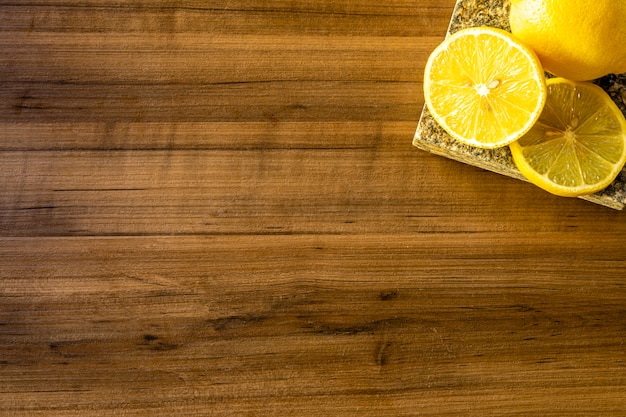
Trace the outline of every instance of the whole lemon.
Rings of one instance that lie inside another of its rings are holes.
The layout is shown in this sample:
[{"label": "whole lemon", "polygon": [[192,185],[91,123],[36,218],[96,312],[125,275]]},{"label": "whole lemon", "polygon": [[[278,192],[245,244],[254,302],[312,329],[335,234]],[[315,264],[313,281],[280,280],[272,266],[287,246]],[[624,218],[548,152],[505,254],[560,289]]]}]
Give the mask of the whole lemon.
[{"label": "whole lemon", "polygon": [[626,72],[626,0],[511,0],[510,19],[511,32],[520,40],[535,51],[546,71],[558,76],[575,81],[592,80],[611,73],[620,74]]}]

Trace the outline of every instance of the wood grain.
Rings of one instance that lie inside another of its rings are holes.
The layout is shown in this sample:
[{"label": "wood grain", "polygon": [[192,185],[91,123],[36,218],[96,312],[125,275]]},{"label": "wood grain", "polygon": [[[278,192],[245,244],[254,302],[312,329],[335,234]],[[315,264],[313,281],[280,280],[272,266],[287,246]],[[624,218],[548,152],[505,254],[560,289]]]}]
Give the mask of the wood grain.
[{"label": "wood grain", "polygon": [[623,214],[587,202],[551,196],[533,186],[417,150],[411,142],[423,104],[421,85],[425,58],[445,34],[454,1],[342,1],[132,1],[29,0],[0,6],[0,415],[5,416],[529,416],[626,416],[626,299]]}]

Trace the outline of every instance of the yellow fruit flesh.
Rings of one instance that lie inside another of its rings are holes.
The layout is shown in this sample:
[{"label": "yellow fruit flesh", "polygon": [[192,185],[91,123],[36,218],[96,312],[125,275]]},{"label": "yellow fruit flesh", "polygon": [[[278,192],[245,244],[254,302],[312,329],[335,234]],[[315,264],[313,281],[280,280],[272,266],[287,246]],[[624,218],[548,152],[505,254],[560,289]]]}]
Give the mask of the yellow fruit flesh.
[{"label": "yellow fruit flesh", "polygon": [[603,90],[590,83],[578,83],[558,78],[548,80],[548,98],[541,116],[535,126],[518,141],[510,145],[514,161],[519,169],[529,181],[554,194],[565,196],[577,196],[597,192],[607,187],[620,172],[626,160],[626,121],[622,113]]},{"label": "yellow fruit flesh", "polygon": [[450,37],[434,51],[426,65],[424,89],[426,103],[433,116],[451,136],[468,145],[484,148],[494,148],[504,146],[517,139],[531,127],[538,117],[545,100],[545,84],[542,67],[534,53],[503,31],[491,28],[471,28],[458,32]]}]

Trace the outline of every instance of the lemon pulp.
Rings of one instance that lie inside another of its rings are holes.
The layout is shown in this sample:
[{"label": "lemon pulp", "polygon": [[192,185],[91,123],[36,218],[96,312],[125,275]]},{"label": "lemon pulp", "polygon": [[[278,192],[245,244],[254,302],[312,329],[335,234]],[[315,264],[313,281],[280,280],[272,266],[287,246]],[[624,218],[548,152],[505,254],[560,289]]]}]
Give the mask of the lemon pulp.
[{"label": "lemon pulp", "polygon": [[454,138],[467,145],[483,148],[495,148],[505,146],[516,140],[529,130],[538,118],[545,102],[546,90],[543,68],[533,51],[518,41],[509,33],[499,29],[487,27],[476,27],[462,30],[448,37],[431,54],[425,66],[424,91],[426,105],[437,122]]},{"label": "lemon pulp", "polygon": [[562,196],[577,196],[597,192],[607,187],[618,175],[626,162],[626,118],[604,90],[596,85],[586,82],[576,82],[560,78],[547,80],[548,95],[544,109],[537,123],[521,138],[510,145],[514,162],[520,171],[529,181],[551,193]]}]

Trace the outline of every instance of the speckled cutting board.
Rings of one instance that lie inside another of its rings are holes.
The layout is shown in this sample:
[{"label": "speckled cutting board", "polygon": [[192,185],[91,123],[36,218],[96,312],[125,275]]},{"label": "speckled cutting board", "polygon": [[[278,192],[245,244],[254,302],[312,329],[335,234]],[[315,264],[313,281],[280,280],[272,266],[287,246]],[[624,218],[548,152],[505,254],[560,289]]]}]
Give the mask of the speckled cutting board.
[{"label": "speckled cutting board", "polygon": [[[424,106],[413,141],[414,145],[423,150],[521,180],[525,180],[514,164],[508,147],[491,150],[478,149],[462,144],[449,136],[436,122]],[[510,30],[508,21],[509,7],[509,0],[458,0],[454,9],[448,31],[449,35],[464,28],[476,26],[490,26]],[[615,209],[622,210],[626,202],[626,169],[624,169],[610,186],[600,193],[579,197],[586,200]],[[626,113],[626,73],[618,76],[614,75],[606,76],[594,82],[599,85],[610,95],[625,115]]]}]

